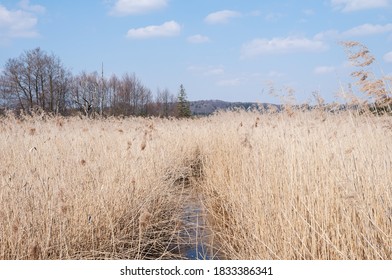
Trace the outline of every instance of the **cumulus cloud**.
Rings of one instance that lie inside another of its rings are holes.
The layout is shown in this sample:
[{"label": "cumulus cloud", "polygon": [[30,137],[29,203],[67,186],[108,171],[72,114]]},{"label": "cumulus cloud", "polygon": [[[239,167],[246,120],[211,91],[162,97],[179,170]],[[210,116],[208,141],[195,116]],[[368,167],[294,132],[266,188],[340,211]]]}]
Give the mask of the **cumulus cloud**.
[{"label": "cumulus cloud", "polygon": [[30,0],[24,0],[20,1],[19,4],[18,4],[20,8],[26,11],[29,11],[35,13],[43,13],[47,10],[46,9],[44,6],[38,5],[32,5],[30,4]]},{"label": "cumulus cloud", "polygon": [[40,34],[37,30],[38,18],[36,13],[42,13],[45,11],[45,7],[39,5],[31,6],[28,1],[22,1],[18,4],[22,9],[13,10],[9,10],[4,6],[0,4],[0,37],[2,41],[6,41],[15,38],[31,38],[36,37]]},{"label": "cumulus cloud", "polygon": [[365,24],[358,26],[346,31],[341,35],[346,36],[365,36],[379,34],[385,33],[392,32],[392,24],[380,25],[368,24]]},{"label": "cumulus cloud", "polygon": [[344,12],[350,12],[370,9],[387,7],[389,4],[389,0],[331,0],[331,5],[336,9],[340,10]]},{"label": "cumulus cloud", "polygon": [[209,42],[210,41],[209,37],[198,34],[196,35],[194,35],[187,38],[189,39],[187,39],[189,43],[197,44]]},{"label": "cumulus cloud", "polygon": [[313,37],[315,41],[316,40],[320,41],[331,40],[335,40],[340,38],[341,37],[341,33],[338,30],[332,29],[318,33]]},{"label": "cumulus cloud", "polygon": [[314,73],[320,75],[327,74],[331,73],[335,71],[335,67],[329,66],[319,66],[314,69]]},{"label": "cumulus cloud", "polygon": [[169,0],[117,0],[114,6],[110,12],[110,15],[117,16],[125,16],[135,14],[140,14],[148,12],[154,10],[160,9],[166,6],[168,1]]},{"label": "cumulus cloud", "polygon": [[362,25],[357,26],[345,31],[341,32],[337,30],[329,30],[316,34],[314,37],[315,40],[343,40],[352,37],[370,36],[375,35],[387,33],[392,33],[392,24],[384,24],[386,25],[371,24],[367,23]]},{"label": "cumulus cloud", "polygon": [[236,11],[228,10],[221,10],[223,11],[218,11],[210,14],[205,18],[205,22],[209,24],[221,24],[228,23],[230,19],[238,17],[242,16],[240,15],[242,14]]},{"label": "cumulus cloud", "polygon": [[389,52],[386,54],[385,54],[383,58],[384,60],[385,61],[389,63],[392,63],[392,51],[390,52]]},{"label": "cumulus cloud", "polygon": [[152,25],[144,27],[130,29],[127,34],[127,38],[136,39],[144,39],[156,37],[171,37],[179,35],[181,31],[181,27],[177,22],[173,21],[169,21],[167,22],[166,22],[161,25]]},{"label": "cumulus cloud", "polygon": [[326,50],[327,46],[324,42],[316,40],[305,38],[292,37],[283,38],[263,39],[255,39],[247,43],[242,46],[241,55],[244,58],[249,57],[253,57],[261,55],[276,54],[281,54],[303,52],[318,52]]}]

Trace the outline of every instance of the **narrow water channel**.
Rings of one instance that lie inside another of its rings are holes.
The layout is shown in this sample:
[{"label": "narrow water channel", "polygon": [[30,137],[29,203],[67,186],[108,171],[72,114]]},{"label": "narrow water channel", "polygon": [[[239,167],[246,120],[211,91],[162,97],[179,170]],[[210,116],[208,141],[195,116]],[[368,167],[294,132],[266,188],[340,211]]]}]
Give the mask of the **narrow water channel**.
[{"label": "narrow water channel", "polygon": [[183,217],[184,229],[180,234],[181,239],[185,242],[180,246],[180,250],[181,254],[185,259],[192,260],[207,260],[218,259],[214,249],[211,243],[210,232],[206,225],[205,217],[205,213],[202,208],[200,201],[196,196],[192,196],[189,200],[184,207]]},{"label": "narrow water channel", "polygon": [[182,229],[179,234],[179,242],[174,245],[175,252],[180,254],[181,258],[191,260],[213,260],[219,259],[219,249],[215,248],[211,232],[207,226],[206,220],[206,212],[203,208],[203,200],[202,196],[198,191],[198,187],[203,179],[203,167],[201,159],[200,152],[196,149],[194,159],[185,162],[183,168],[173,168],[176,172],[170,171],[167,176],[180,191],[183,205],[181,217]]}]

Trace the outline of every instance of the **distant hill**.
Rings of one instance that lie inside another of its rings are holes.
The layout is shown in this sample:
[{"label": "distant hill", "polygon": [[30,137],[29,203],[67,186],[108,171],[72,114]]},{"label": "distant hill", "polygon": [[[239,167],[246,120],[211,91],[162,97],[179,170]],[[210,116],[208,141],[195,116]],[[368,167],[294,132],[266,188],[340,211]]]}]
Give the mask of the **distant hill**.
[{"label": "distant hill", "polygon": [[218,110],[222,110],[233,109],[238,108],[248,110],[254,108],[260,108],[260,106],[266,109],[269,106],[275,106],[278,108],[282,107],[279,105],[265,103],[247,102],[228,102],[220,100],[201,100],[199,101],[190,101],[190,105],[191,111],[193,115],[209,115],[213,113]]}]

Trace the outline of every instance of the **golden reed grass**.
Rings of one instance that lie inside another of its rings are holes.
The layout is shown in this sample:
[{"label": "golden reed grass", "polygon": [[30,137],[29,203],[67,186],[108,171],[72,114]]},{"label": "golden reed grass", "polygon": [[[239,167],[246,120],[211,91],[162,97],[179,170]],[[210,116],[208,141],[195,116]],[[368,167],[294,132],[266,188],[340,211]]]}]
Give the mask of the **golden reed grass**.
[{"label": "golden reed grass", "polygon": [[217,129],[208,139],[209,144],[205,149],[208,156],[205,166],[204,203],[210,214],[208,218],[216,243],[221,244],[223,254],[229,258],[244,259],[392,259],[392,190],[391,186],[392,172],[392,154],[388,140],[392,135],[390,118],[373,118],[365,116],[354,116],[347,112],[336,115],[327,115],[323,112],[308,112],[297,112],[294,116],[284,113],[274,116],[249,113],[223,114],[211,119],[210,130]]},{"label": "golden reed grass", "polygon": [[182,242],[180,232],[184,230],[182,217],[189,190],[198,194],[206,217],[204,222],[208,229],[208,241],[217,251],[218,257],[230,259],[392,259],[392,150],[389,145],[392,134],[392,119],[386,116],[360,115],[349,112],[330,114],[323,111],[301,111],[293,109],[287,112],[263,113],[242,111],[219,113],[210,117],[188,120],[143,119],[139,118],[93,120],[74,118],[28,118],[22,120],[7,116],[0,120],[0,259],[159,259],[182,258],[172,247]]}]

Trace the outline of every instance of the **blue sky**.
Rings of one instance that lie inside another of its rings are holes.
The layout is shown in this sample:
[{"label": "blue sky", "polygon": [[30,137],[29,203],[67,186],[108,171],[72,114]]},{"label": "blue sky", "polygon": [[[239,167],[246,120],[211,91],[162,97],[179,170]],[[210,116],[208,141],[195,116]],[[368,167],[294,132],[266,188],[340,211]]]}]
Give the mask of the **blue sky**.
[{"label": "blue sky", "polygon": [[135,73],[147,87],[154,91],[166,88],[173,94],[177,94],[180,83],[184,85],[190,100],[219,99],[229,101],[280,102],[269,94],[269,89],[272,85],[278,92],[287,92],[288,87],[294,89],[298,102],[306,101],[316,90],[328,101],[333,101],[341,85],[346,87],[352,80],[349,75],[354,69],[348,65],[344,50],[337,42],[351,40],[359,41],[366,45],[377,58],[373,71],[392,75],[392,0],[310,0],[296,1],[292,0],[272,1],[250,0],[200,0],[196,1],[164,0],[85,0],[81,1],[19,0],[0,0],[0,70],[9,58],[20,56],[23,51],[39,47],[58,56],[73,73],[100,71],[102,61],[106,77],[114,73],[120,76],[126,72]]}]

